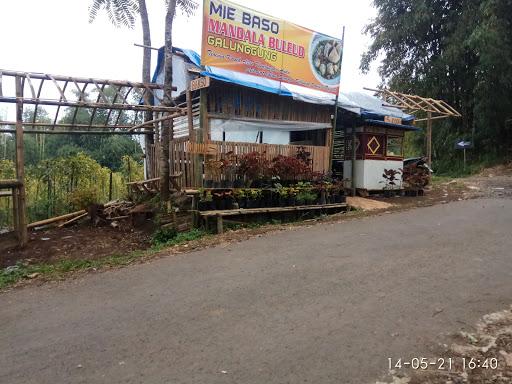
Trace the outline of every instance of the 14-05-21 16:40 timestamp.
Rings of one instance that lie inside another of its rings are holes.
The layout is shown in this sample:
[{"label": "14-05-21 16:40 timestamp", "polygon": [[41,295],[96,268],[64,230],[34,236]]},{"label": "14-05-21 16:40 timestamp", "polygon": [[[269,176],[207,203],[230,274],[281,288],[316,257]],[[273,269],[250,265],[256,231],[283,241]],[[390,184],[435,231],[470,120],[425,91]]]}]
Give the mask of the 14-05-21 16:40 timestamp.
[{"label": "14-05-21 16:40 timestamp", "polygon": [[429,369],[450,371],[455,369],[456,365],[461,367],[464,370],[471,370],[479,368],[482,369],[490,369],[494,370],[498,368],[498,360],[495,358],[480,359],[472,358],[441,358],[431,359],[424,357],[416,357],[409,359],[398,359],[388,358],[388,368],[391,370],[402,369],[425,370]]}]

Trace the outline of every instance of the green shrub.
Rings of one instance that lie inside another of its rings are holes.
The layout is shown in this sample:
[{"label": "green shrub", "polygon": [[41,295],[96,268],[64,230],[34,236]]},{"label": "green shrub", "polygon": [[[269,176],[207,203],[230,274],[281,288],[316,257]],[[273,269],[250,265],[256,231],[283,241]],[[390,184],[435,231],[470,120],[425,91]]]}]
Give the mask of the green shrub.
[{"label": "green shrub", "polygon": [[88,187],[81,189],[77,189],[72,192],[68,195],[68,199],[70,204],[75,210],[79,210],[86,209],[91,205],[98,204],[100,200],[98,192],[96,188],[92,187]]},{"label": "green shrub", "polygon": [[170,242],[176,238],[178,234],[175,228],[159,228],[159,229],[155,231],[152,237],[151,241],[154,246],[163,245],[164,245]]}]

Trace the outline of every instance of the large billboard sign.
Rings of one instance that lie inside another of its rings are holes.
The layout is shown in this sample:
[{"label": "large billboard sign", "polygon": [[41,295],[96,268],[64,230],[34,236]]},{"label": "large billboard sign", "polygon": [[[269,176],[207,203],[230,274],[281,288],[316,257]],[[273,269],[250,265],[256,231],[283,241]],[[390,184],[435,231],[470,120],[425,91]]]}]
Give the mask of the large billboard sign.
[{"label": "large billboard sign", "polygon": [[203,65],[226,69],[331,93],[338,94],[339,88],[343,44],[341,40],[309,30],[289,22],[260,13],[225,0],[204,0],[203,38],[201,59]]}]

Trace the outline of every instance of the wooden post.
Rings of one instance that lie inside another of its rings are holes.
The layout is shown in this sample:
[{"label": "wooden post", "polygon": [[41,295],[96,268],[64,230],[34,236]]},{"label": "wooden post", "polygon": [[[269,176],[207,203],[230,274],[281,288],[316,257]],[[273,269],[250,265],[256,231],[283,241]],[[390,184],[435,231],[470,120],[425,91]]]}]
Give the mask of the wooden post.
[{"label": "wooden post", "polygon": [[432,113],[428,111],[427,128],[427,151],[428,165],[432,167]]},{"label": "wooden post", "polygon": [[356,164],[356,124],[354,123],[352,127],[352,152],[351,173],[351,182],[352,196],[356,196],[356,186],[355,182]]},{"label": "wooden post", "polygon": [[12,206],[13,212],[13,227],[17,234],[18,232],[19,225],[18,220],[19,219],[18,212],[18,204],[19,200],[18,195],[18,188],[12,188],[11,191],[12,191],[12,195],[13,207]]},{"label": "wooden post", "polygon": [[[330,152],[329,157],[329,170],[332,170],[332,166],[334,154],[334,140],[337,123],[338,116],[338,107],[339,93],[339,89],[337,94],[336,94],[334,110],[333,127],[331,134]],[[343,26],[343,27],[342,38],[342,54],[344,51],[345,28],[345,26]],[[341,66],[342,64],[342,60],[341,60],[339,65]],[[340,81],[341,83],[341,79],[340,77]]]},{"label": "wooden post", "polygon": [[217,220],[217,232],[218,234],[222,234],[224,232],[223,229],[223,217],[220,215],[218,215],[216,216]]},{"label": "wooden post", "polygon": [[21,77],[16,76],[15,84],[16,90],[16,170],[17,180],[23,184],[18,188],[17,219],[18,228],[17,226],[19,245],[24,248],[28,242],[28,236],[26,212],[26,197],[24,171],[24,148],[23,125],[23,90]]},{"label": "wooden post", "polygon": [[202,142],[205,143],[209,142],[209,127],[208,108],[207,104],[208,94],[207,95],[208,89],[206,88],[200,90],[200,108],[201,124],[200,128],[202,132]]},{"label": "wooden post", "polygon": [[186,93],[187,109],[188,124],[189,136],[189,141],[191,142],[195,142],[194,130],[193,123],[193,112],[192,97],[192,93],[190,89],[191,88],[188,88]]},{"label": "wooden post", "polygon": [[113,173],[111,169],[110,173],[109,184],[109,201],[112,201],[113,191]]},{"label": "wooden post", "polygon": [[[200,120],[199,129],[196,135],[197,139],[196,141],[200,143],[207,143],[209,140],[209,129],[208,108],[207,103],[208,89],[206,88],[200,90]],[[199,153],[194,153],[194,183],[196,187],[203,187],[203,164],[205,160],[205,156],[204,156]]]},{"label": "wooden post", "polygon": [[328,162],[328,166],[327,170],[332,172],[332,166],[334,150],[334,138],[335,128],[331,128],[333,129],[327,129],[326,136],[326,146],[329,149],[328,153],[326,157]]}]

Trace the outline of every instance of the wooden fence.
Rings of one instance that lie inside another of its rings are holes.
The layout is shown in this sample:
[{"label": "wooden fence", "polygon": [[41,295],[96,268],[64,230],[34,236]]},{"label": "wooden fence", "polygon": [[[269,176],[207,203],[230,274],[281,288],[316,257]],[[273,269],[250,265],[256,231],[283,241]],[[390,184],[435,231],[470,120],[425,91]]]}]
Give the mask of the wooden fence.
[{"label": "wooden fence", "polygon": [[[212,141],[207,143],[196,143],[190,142],[187,138],[174,140],[170,145],[171,157],[170,170],[172,174],[182,173],[182,187],[187,188],[194,188],[201,187],[204,179],[219,179],[207,174],[208,172],[206,164],[212,161],[217,161],[225,158],[228,154],[232,158],[237,158],[245,154],[256,152],[265,154],[267,159],[271,160],[279,155],[288,156],[295,156],[299,148],[303,147],[306,151],[311,153],[313,172],[325,173],[329,171],[330,167],[329,161],[330,157],[330,151],[329,147],[321,146],[307,146],[285,145],[263,144]],[[157,144],[147,148],[148,163],[152,166],[148,169],[150,178],[159,177],[160,152]],[[222,175],[221,179],[229,180],[229,175]]]}]

